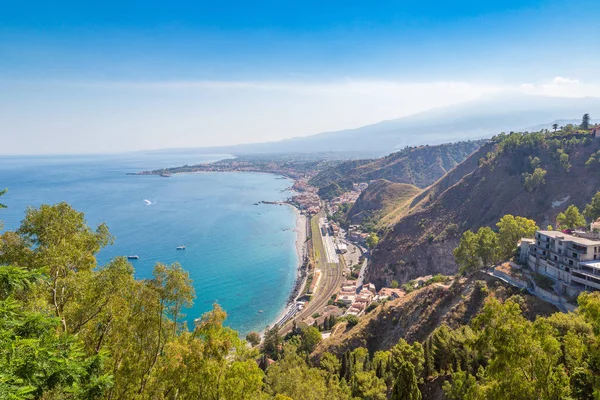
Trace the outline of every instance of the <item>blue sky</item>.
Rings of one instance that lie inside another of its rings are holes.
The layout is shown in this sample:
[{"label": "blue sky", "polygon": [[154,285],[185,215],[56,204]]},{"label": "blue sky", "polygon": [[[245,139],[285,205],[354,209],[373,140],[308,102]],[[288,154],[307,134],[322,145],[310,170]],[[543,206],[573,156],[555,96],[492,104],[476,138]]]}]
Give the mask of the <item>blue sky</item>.
[{"label": "blue sky", "polygon": [[[0,135],[10,139],[0,153],[117,151],[178,146],[203,146],[269,140],[358,126],[468,99],[491,91],[524,89],[541,94],[580,96],[594,94],[600,79],[600,2],[591,0],[505,1],[299,1],[141,2],[23,1],[3,0],[0,18]],[[34,138],[39,148],[24,145],[21,137]],[[103,136],[110,139],[106,144],[97,138]]]}]

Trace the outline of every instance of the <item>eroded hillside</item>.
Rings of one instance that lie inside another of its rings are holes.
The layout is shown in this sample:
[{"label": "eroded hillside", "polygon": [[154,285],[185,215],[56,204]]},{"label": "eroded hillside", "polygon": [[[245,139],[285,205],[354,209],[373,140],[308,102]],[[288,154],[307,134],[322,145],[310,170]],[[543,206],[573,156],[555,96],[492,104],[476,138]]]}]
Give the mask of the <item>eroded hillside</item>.
[{"label": "eroded hillside", "polygon": [[403,297],[380,306],[364,316],[356,326],[348,329],[345,323],[334,330],[334,335],[320,344],[312,355],[317,358],[325,351],[341,356],[345,351],[364,346],[371,352],[391,349],[401,338],[411,343],[417,341],[423,342],[435,329],[444,324],[453,329],[466,324],[480,311],[487,296],[493,296],[503,300],[515,295],[519,295],[522,309],[525,316],[532,321],[538,315],[549,315],[557,311],[555,307],[531,295],[521,293],[518,289],[484,273],[479,273],[467,279],[456,280],[448,285],[434,284],[415,291]]},{"label": "eroded hillside", "polygon": [[367,189],[363,191],[355,203],[349,211],[347,217],[348,222],[352,224],[362,224],[368,221],[376,227],[381,228],[388,225],[397,218],[399,218],[410,208],[410,204],[415,197],[423,191],[417,187],[409,184],[396,183],[381,179],[371,183]]},{"label": "eroded hillside", "polygon": [[[534,219],[542,227],[553,224],[557,214],[571,204],[583,207],[600,188],[600,164],[594,156],[600,149],[600,140],[584,135],[549,137],[539,134],[516,135],[496,138],[495,143],[481,149],[466,161],[465,169],[460,166],[454,171],[463,170],[468,171],[477,159],[478,166],[455,183],[458,173],[453,177],[451,173],[413,200],[413,209],[386,234],[373,254],[369,277],[377,285],[388,284],[393,279],[403,282],[419,276],[438,273],[453,274],[458,270],[451,252],[457,246],[460,233],[468,229],[476,229],[481,226],[492,226],[505,214],[518,215]],[[537,168],[543,177],[543,182],[537,182],[532,178]]]},{"label": "eroded hillside", "polygon": [[325,197],[336,195],[335,187],[346,188],[352,183],[363,182],[368,182],[372,180],[385,179],[392,182],[409,184],[422,188],[429,186],[443,176],[454,167],[462,162],[482,145],[485,141],[465,141],[434,146],[427,146],[411,147],[382,158],[371,160],[356,160],[342,163],[334,167],[322,171],[313,178],[310,183],[320,189],[320,194]]}]

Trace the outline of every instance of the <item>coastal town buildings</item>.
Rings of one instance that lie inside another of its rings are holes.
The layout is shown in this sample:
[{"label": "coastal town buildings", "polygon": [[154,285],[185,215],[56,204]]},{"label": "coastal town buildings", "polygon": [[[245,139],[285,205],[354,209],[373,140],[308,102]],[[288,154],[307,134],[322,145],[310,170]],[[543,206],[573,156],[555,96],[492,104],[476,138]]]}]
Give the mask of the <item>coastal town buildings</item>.
[{"label": "coastal town buildings", "polygon": [[593,232],[581,232],[577,231],[569,233],[558,231],[537,231],[533,242],[528,240],[521,240],[521,254],[527,253],[527,264],[530,269],[552,279],[556,293],[569,296],[575,296],[583,291],[600,290],[600,234]]},{"label": "coastal town buildings", "polygon": [[405,292],[401,289],[395,288],[389,288],[385,287],[380,289],[375,300],[379,301],[380,300],[394,300],[403,297]]}]

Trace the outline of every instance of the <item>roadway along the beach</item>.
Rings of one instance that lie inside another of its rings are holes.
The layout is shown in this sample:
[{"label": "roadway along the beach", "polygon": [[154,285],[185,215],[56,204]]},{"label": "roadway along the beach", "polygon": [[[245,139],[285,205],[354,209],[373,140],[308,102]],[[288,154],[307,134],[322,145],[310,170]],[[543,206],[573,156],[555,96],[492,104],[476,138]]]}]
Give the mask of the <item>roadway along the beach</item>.
[{"label": "roadway along the beach", "polygon": [[[327,254],[319,254],[319,257],[315,260],[316,264],[316,268],[321,270],[321,280],[316,292],[310,302],[306,303],[304,308],[279,331],[283,335],[287,334],[291,329],[293,320],[299,322],[304,320],[316,313],[321,313],[326,306],[329,300],[340,288],[343,278],[342,272],[344,267],[342,257],[338,257],[339,263],[329,263]],[[325,249],[325,241],[320,228],[317,238],[313,236],[311,240],[319,240],[322,246],[316,246]],[[325,218],[324,214],[322,210],[316,218]],[[315,246],[314,242],[312,245]]]}]

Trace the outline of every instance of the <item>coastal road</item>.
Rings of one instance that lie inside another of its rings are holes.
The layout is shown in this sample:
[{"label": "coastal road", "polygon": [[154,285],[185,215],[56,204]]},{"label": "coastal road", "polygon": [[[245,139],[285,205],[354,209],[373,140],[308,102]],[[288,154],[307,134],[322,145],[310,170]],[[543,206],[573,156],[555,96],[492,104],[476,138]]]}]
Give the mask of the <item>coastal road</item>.
[{"label": "coastal road", "polygon": [[[335,263],[329,262],[329,258],[326,253],[324,246],[325,241],[322,234],[321,229],[314,229],[313,225],[312,234],[312,244],[315,257],[316,268],[321,271],[321,280],[315,294],[312,298],[298,314],[291,320],[302,321],[316,313],[321,313],[327,304],[329,300],[339,289],[343,280],[342,272],[345,267],[343,257],[335,257],[339,261]],[[290,321],[279,331],[283,335],[287,334],[292,328],[292,321]],[[324,214],[320,214],[313,218],[325,218]]]}]

